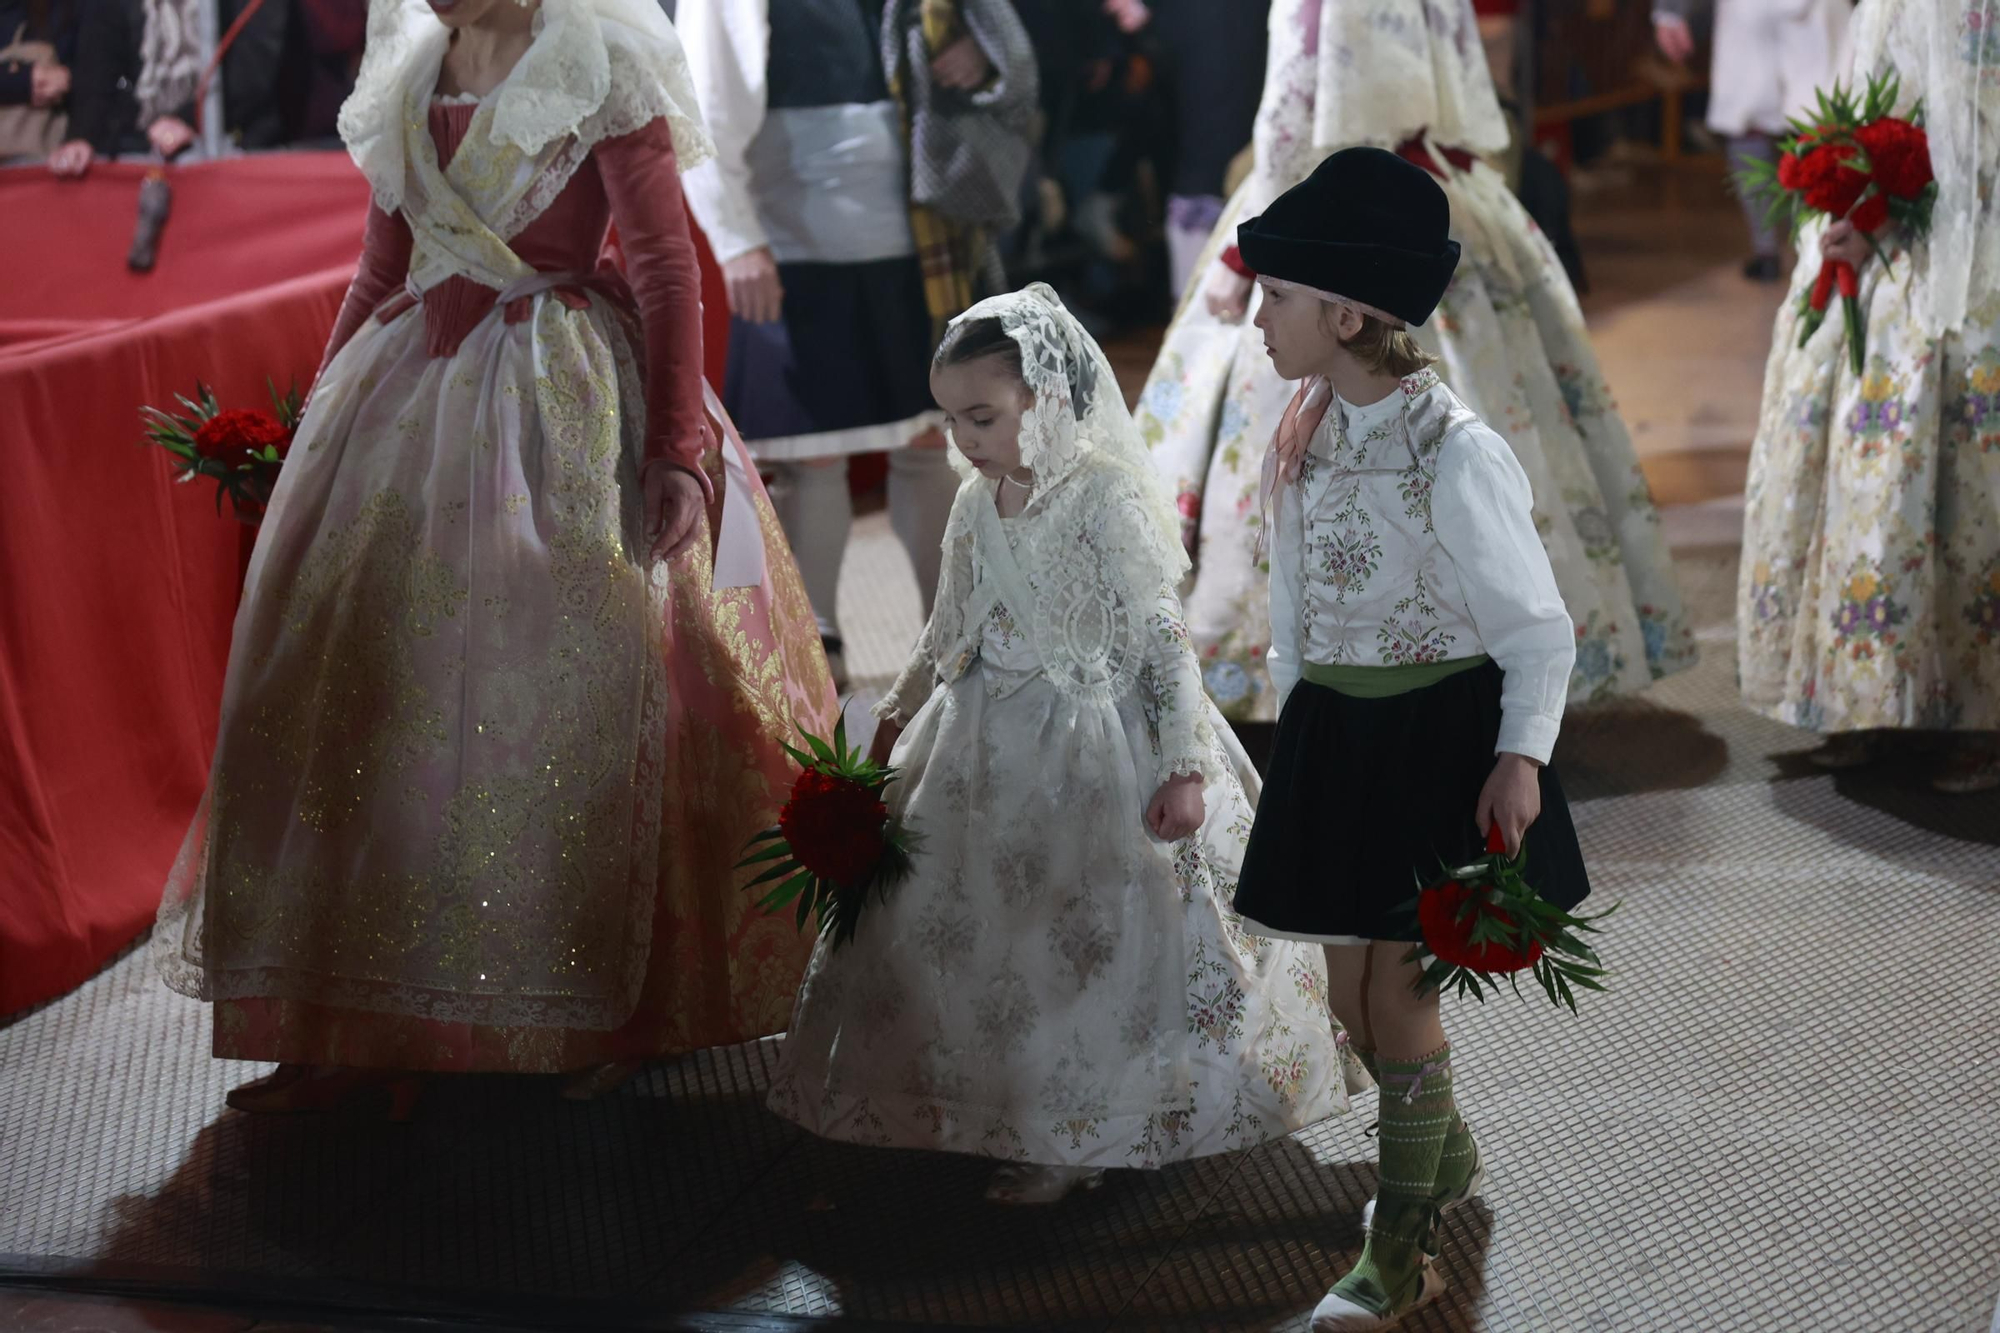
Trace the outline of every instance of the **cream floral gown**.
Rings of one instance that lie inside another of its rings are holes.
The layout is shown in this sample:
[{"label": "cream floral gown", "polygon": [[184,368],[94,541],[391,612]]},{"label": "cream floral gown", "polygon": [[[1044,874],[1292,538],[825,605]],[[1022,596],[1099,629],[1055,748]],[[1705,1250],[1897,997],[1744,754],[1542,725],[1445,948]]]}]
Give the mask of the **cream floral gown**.
[{"label": "cream floral gown", "polygon": [[[773,1109],[817,1134],[863,1144],[953,1151],[1058,1167],[1144,1167],[1254,1145],[1346,1108],[1344,1055],[1327,1016],[1323,962],[1317,949],[1247,936],[1229,906],[1252,818],[1256,775],[1202,693],[1176,600],[1157,563],[1175,541],[1171,512],[1132,440],[1124,456],[1091,440],[1089,419],[1075,438],[1041,448],[1035,495],[1019,518],[999,518],[991,481],[968,480],[954,510],[939,606],[902,680],[878,712],[909,723],[895,749],[891,809],[923,838],[912,877],[866,910],[849,945],[819,944],[807,971],[770,1095]],[[1152,837],[1142,822],[1149,799],[1169,774],[1204,775],[1207,820],[1197,833],[1171,846]],[[1004,310],[1034,328],[1052,307],[1032,290],[977,305],[965,320]],[[1063,312],[1068,356],[1102,356]],[[1129,421],[1113,387],[1098,396],[1105,416]],[[1113,608],[1111,634],[1083,608]]]},{"label": "cream floral gown", "polygon": [[1867,327],[1865,367],[1854,374],[1837,308],[1805,347],[1798,348],[1798,303],[1819,270],[1818,227],[1805,233],[1793,296],[1777,320],[1749,479],[1738,605],[1740,678],[1745,702],[1770,717],[1824,734],[1887,728],[2000,730],[2000,231],[2000,4],[1990,0],[1871,0],[1857,14],[1851,79],[1894,72],[1908,104],[1923,96],[1939,193],[1932,236],[1914,243],[1894,229],[1883,235],[1888,263],[1872,258],[1862,267],[1860,295]]},{"label": "cream floral gown", "polygon": [[1226,209],[1134,414],[1177,501],[1196,568],[1184,602],[1207,690],[1231,720],[1274,720],[1277,706],[1263,658],[1270,644],[1267,564],[1258,556],[1258,493],[1264,454],[1294,387],[1275,375],[1253,323],[1257,295],[1241,322],[1221,321],[1207,311],[1202,292],[1223,266],[1236,229],[1335,150],[1366,143],[1402,152],[1435,173],[1446,190],[1463,258],[1435,316],[1415,333],[1452,391],[1507,440],[1534,487],[1536,523],[1576,628],[1577,652],[1570,693],[1573,704],[1629,692],[1693,663],[1696,653],[1647,484],[1592,349],[1577,300],[1554,252],[1497,173],[1475,157],[1504,149],[1508,137],[1480,45],[1470,0],[1277,0],[1272,6],[1266,85],[1255,128],[1255,170]]}]

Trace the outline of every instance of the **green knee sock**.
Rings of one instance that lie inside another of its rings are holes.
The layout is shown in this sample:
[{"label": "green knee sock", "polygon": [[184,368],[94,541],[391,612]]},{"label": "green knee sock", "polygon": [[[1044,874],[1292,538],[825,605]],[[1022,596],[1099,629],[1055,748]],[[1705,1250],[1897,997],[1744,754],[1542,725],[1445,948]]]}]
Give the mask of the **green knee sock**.
[{"label": "green knee sock", "polygon": [[1424,1060],[1402,1061],[1371,1055],[1381,1088],[1380,1105],[1378,1196],[1373,1222],[1360,1261],[1334,1288],[1334,1293],[1383,1315],[1401,1314],[1422,1290],[1422,1269],[1435,1217],[1434,1195],[1446,1137],[1456,1114],[1451,1084],[1449,1043]]},{"label": "green knee sock", "polygon": [[[1454,1101],[1453,1109],[1442,1148],[1432,1200],[1437,1205],[1453,1197],[1466,1187],[1477,1169],[1478,1157],[1476,1142],[1468,1126],[1458,1111]],[[1374,1050],[1353,1044],[1351,1049],[1379,1086],[1383,1075]]]}]

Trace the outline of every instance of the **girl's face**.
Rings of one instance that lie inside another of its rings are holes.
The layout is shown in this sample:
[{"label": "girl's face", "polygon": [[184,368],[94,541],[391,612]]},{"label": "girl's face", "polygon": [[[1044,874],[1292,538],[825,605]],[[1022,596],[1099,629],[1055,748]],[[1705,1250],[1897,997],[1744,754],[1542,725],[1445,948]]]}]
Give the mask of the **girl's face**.
[{"label": "girl's face", "polygon": [[1261,280],[1262,298],[1254,324],[1262,333],[1266,348],[1279,377],[1291,382],[1326,370],[1345,352],[1341,345],[1342,317],[1352,314],[1343,307],[1329,304],[1307,293],[1284,290]]},{"label": "girl's face", "polygon": [[933,369],[930,381],[933,396],[945,415],[954,445],[983,476],[997,478],[1021,468],[1020,434],[1023,414],[1034,405],[1034,397],[1004,358],[994,355]]}]

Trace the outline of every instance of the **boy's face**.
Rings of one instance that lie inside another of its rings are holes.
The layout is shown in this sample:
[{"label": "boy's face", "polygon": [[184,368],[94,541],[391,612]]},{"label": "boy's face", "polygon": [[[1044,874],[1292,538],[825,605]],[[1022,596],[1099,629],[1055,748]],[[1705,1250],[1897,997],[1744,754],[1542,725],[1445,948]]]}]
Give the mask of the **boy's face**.
[{"label": "boy's face", "polygon": [[934,398],[945,413],[951,439],[963,456],[986,477],[997,478],[1021,467],[1020,434],[1022,418],[1035,399],[1003,357],[989,356],[935,369],[930,380]]},{"label": "boy's face", "polygon": [[1294,381],[1325,372],[1342,353],[1338,316],[1342,310],[1304,292],[1288,291],[1260,279],[1262,297],[1254,324],[1262,333],[1266,349],[1280,378]]}]

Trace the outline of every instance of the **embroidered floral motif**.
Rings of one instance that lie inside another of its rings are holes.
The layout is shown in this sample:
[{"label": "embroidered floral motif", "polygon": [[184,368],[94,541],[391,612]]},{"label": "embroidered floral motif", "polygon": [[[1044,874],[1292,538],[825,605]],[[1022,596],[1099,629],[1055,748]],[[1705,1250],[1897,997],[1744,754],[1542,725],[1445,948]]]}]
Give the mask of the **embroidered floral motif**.
[{"label": "embroidered floral motif", "polygon": [[1862,378],[1859,394],[1848,421],[1848,430],[1862,460],[1880,460],[1906,437],[1905,420],[1908,413],[1900,393],[1900,386],[1890,374],[1884,359],[1878,356],[1871,359],[1869,372]]},{"label": "embroidered floral motif", "polygon": [[1974,627],[1973,641],[1982,647],[1989,647],[2000,641],[2000,558],[1988,565],[1983,579],[1975,586],[1974,593],[1964,610],[1965,619]]},{"label": "embroidered floral motif", "polygon": [[1420,571],[1410,594],[1396,603],[1391,617],[1378,628],[1377,637],[1382,663],[1386,665],[1408,665],[1445,660],[1456,637],[1435,624],[1439,614],[1436,604],[1432,603]]},{"label": "embroidered floral motif", "polygon": [[1832,615],[1833,651],[1843,650],[1853,659],[1873,658],[1878,647],[1894,653],[1899,637],[1897,627],[1907,619],[1907,610],[1892,596],[1892,588],[1880,567],[1864,557],[1855,560],[1839,590]]}]

